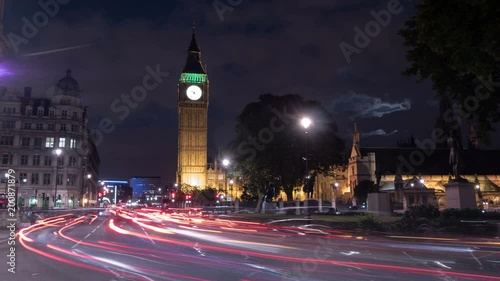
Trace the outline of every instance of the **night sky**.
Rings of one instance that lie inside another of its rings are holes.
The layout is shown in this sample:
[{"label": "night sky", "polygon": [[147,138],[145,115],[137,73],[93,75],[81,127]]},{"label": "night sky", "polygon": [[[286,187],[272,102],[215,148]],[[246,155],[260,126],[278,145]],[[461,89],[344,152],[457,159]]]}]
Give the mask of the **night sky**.
[{"label": "night sky", "polygon": [[[174,182],[177,157],[177,82],[186,58],[186,50],[190,42],[192,23],[195,19],[198,44],[202,51],[202,61],[207,64],[210,83],[209,132],[209,157],[214,155],[216,147],[226,145],[234,136],[235,118],[249,102],[255,101],[262,93],[283,94],[296,93],[322,102],[338,121],[341,135],[350,146],[353,122],[357,122],[362,135],[361,146],[394,146],[399,138],[409,138],[412,134],[418,139],[429,138],[438,113],[438,101],[429,81],[419,84],[412,78],[403,77],[401,73],[407,64],[402,39],[397,32],[414,12],[412,4],[419,1],[402,0],[387,25],[364,46],[347,60],[339,46],[343,42],[354,46],[355,26],[363,29],[374,18],[370,11],[388,10],[388,0],[339,0],[335,1],[263,0],[182,0],[178,1],[156,0],[135,1],[65,0],[68,4],[60,6],[60,11],[25,44],[20,44],[18,52],[1,61],[1,67],[10,71],[1,77],[0,84],[21,89],[25,86],[33,86],[34,95],[46,95],[70,66],[83,91],[83,99],[90,112],[90,126],[95,129],[103,118],[110,118],[116,126],[116,130],[104,135],[98,146],[101,159],[101,178],[127,179],[133,176],[161,176],[164,182]],[[159,85],[122,120],[110,109],[112,102],[141,83],[148,66],[154,69],[158,64],[161,71],[170,73]],[[22,1],[6,0],[5,33],[12,32],[22,36],[23,17],[30,19],[41,9],[37,0]],[[239,4],[219,16],[213,2]]]}]

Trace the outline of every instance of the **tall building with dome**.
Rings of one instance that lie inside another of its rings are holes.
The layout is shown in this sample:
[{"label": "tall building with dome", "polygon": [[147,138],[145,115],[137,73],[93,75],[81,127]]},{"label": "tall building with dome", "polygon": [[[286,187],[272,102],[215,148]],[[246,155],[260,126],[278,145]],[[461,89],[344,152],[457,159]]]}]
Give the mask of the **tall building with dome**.
[{"label": "tall building with dome", "polygon": [[97,181],[100,162],[96,146],[89,132],[87,124],[87,109],[82,103],[81,97],[82,93],[79,84],[72,74],[71,69],[67,69],[65,76],[57,81],[52,92],[45,96],[33,94],[32,87],[25,87],[23,92],[0,87],[0,170],[2,177],[2,184],[7,188],[6,179],[3,175],[11,168],[15,171],[18,206],[23,207],[43,207],[47,208],[58,207],[63,208],[96,203],[97,195]]}]

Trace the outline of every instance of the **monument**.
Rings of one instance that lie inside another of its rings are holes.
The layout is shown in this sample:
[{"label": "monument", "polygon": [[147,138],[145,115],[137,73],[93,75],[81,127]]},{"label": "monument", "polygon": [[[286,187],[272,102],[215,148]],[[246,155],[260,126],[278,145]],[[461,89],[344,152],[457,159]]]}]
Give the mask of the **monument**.
[{"label": "monument", "polygon": [[460,148],[457,139],[454,137],[452,132],[450,132],[447,141],[449,148],[450,146],[449,162],[452,166],[453,174],[453,179],[450,175],[449,183],[445,184],[445,188],[446,208],[449,209],[453,208],[458,209],[477,208],[476,203],[474,187],[474,183],[470,182],[466,179],[460,176],[459,167],[460,159],[459,152]]},{"label": "monument", "polygon": [[367,196],[367,212],[376,215],[391,215],[391,208],[390,195],[385,192],[380,192],[380,176],[377,172],[377,181],[374,185],[370,191]]}]

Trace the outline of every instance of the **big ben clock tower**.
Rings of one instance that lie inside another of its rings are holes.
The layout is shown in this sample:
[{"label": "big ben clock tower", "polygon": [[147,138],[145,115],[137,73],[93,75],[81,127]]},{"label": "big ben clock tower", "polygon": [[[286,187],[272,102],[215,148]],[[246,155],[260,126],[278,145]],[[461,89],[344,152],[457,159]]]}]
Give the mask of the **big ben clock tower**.
[{"label": "big ben clock tower", "polygon": [[176,177],[177,183],[201,187],[205,187],[206,183],[207,159],[207,119],[209,95],[209,82],[207,78],[206,70],[201,61],[201,52],[197,44],[195,34],[195,27],[193,27],[192,39],[187,52],[187,58],[185,66],[181,74],[178,85],[178,163]]}]

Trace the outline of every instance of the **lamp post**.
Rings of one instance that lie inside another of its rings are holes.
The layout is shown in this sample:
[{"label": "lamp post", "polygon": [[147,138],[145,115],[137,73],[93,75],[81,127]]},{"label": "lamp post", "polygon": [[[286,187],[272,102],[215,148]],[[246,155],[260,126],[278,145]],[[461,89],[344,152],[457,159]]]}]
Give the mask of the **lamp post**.
[{"label": "lamp post", "polygon": [[[481,201],[483,198],[480,188],[480,184],[478,179],[476,175],[474,182],[474,185],[477,192],[478,200],[476,201]],[[484,207],[484,204],[483,205]]]},{"label": "lamp post", "polygon": [[230,164],[230,161],[227,159],[223,159],[222,163],[224,168],[224,188],[226,197],[227,199],[227,169]]},{"label": "lamp post", "polygon": [[59,158],[60,154],[61,156],[62,150],[60,149],[56,149],[55,152],[56,156],[57,154],[56,165],[56,169],[55,184],[55,188],[54,203],[54,207],[56,207],[57,203],[57,196],[58,180],[58,176]]},{"label": "lamp post", "polygon": [[[90,202],[90,191],[89,193],[90,185],[90,181],[92,177],[92,176],[89,172],[86,177],[87,177],[87,189],[86,196],[88,197],[87,202]],[[82,194],[82,205],[83,207],[85,203],[84,199],[84,197]]]},{"label": "lamp post", "polygon": [[[306,185],[308,182],[309,177],[308,164],[308,157],[309,159],[308,150],[308,129],[310,126],[312,122],[310,118],[306,117],[303,117],[301,120],[301,124],[305,130],[306,137],[305,144],[305,166],[306,170],[305,183]],[[309,194],[310,194],[309,190],[307,190],[307,196],[309,199]]]}]

